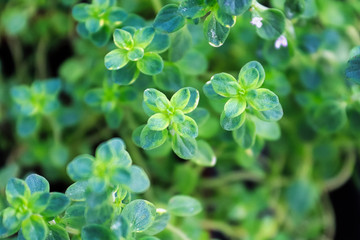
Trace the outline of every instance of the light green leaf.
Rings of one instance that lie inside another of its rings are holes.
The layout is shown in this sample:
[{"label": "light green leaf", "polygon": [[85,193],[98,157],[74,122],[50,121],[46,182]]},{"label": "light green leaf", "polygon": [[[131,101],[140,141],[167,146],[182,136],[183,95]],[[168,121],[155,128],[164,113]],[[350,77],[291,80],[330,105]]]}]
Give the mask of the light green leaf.
[{"label": "light green leaf", "polygon": [[234,131],[233,130],[233,135],[234,139],[241,147],[245,148],[249,148],[253,146],[255,142],[256,131],[256,127],[254,122],[252,120],[248,119],[247,119],[243,125],[239,128]]},{"label": "light green leaf", "polygon": [[103,24],[102,20],[97,18],[91,17],[87,19],[86,18],[85,24],[86,28],[89,32],[91,34],[96,33],[100,29]]},{"label": "light green leaf", "polygon": [[120,69],[111,71],[112,74],[111,77],[114,82],[120,85],[129,85],[131,84],[138,78],[140,71],[137,69],[136,62],[130,61],[125,66]]},{"label": "light green leaf", "polygon": [[27,177],[26,177],[25,181],[29,188],[31,192],[31,193],[40,192],[49,192],[50,187],[49,186],[49,182],[43,177],[37,174],[31,174]]},{"label": "light green leaf", "polygon": [[1,224],[3,224],[4,229],[19,229],[20,227],[21,221],[18,217],[18,212],[13,208],[12,207],[8,207],[2,211],[3,215],[2,223],[0,223]]},{"label": "light green leaf", "polygon": [[168,209],[170,213],[175,215],[176,216],[186,217],[193,216],[201,212],[202,211],[202,207],[199,201],[191,197],[183,195],[179,195],[172,197],[169,201],[168,205]]},{"label": "light green leaf", "polygon": [[45,221],[44,220],[41,216],[37,215],[32,215],[27,219],[23,222],[21,227],[22,233],[26,240],[45,240],[46,237],[48,233],[48,228]]},{"label": "light green leaf", "polygon": [[166,91],[176,91],[183,87],[184,83],[184,79],[178,67],[175,65],[169,62],[165,62],[164,67],[162,72],[154,76],[154,82],[159,89]]},{"label": "light green leaf", "polygon": [[[124,184],[125,185],[129,184],[131,179],[131,174],[129,170],[128,169],[121,166],[114,166],[109,174],[110,176],[110,181],[112,185],[116,185],[115,186]],[[104,185],[106,185],[106,183],[104,180]]]},{"label": "light green leaf", "polygon": [[182,136],[186,138],[196,138],[198,135],[198,127],[195,121],[191,117],[187,116],[185,116],[184,121],[180,123],[174,123],[173,125],[176,132]]},{"label": "light green leaf", "polygon": [[218,73],[220,74],[215,74],[211,79],[211,84],[215,92],[220,95],[226,97],[234,97],[238,96],[241,91],[241,87],[240,86],[236,80],[232,75],[225,73]]},{"label": "light green leaf", "polygon": [[225,28],[230,28],[234,26],[236,22],[236,16],[231,15],[227,13],[220,8],[218,8],[214,13],[216,19],[221,25],[227,27]]},{"label": "light green leaf", "polygon": [[278,123],[274,122],[269,122],[263,121],[257,118],[254,118],[254,122],[256,127],[256,135],[268,140],[275,140],[279,139],[281,135],[281,131]]},{"label": "light green leaf", "polygon": [[113,39],[115,44],[118,48],[123,49],[129,50],[134,46],[134,42],[133,38],[129,32],[121,29],[115,29],[114,33],[113,34]]},{"label": "light green leaf", "polygon": [[158,74],[163,70],[164,64],[162,58],[156,53],[145,53],[142,59],[138,60],[137,63],[137,67],[140,71],[141,72],[147,75],[154,75]]},{"label": "light green leaf", "polygon": [[246,99],[248,102],[255,110],[260,111],[264,111],[272,109],[276,107],[280,104],[279,100],[276,94],[269,90],[268,89],[260,88],[261,89],[257,89],[249,91],[246,96]]},{"label": "light green leaf", "polygon": [[135,47],[133,48],[127,52],[127,58],[132,61],[137,61],[144,57],[144,52],[143,48]]},{"label": "light green leaf", "polygon": [[94,160],[95,160],[93,156],[87,154],[83,154],[83,155],[78,156],[72,161],[68,164],[67,169],[67,173],[71,179],[75,181],[88,179],[92,174],[93,172],[93,166]]},{"label": "light green leaf", "polygon": [[127,50],[121,49],[116,49],[114,50],[113,50],[107,54],[106,55],[104,60],[105,66],[107,69],[112,70],[117,70],[123,68],[129,61],[128,57],[127,56]]},{"label": "light green leaf", "polygon": [[137,166],[132,165],[130,169],[131,177],[130,184],[129,182],[128,186],[132,192],[137,193],[142,193],[146,191],[150,186],[150,181],[147,175],[143,169]]},{"label": "light green leaf", "polygon": [[169,60],[172,62],[176,62],[183,58],[184,56],[191,47],[192,45],[192,37],[187,27],[182,28],[182,29],[171,35],[171,44],[169,50]]},{"label": "light green leaf", "polygon": [[153,149],[158,147],[162,145],[166,140],[168,136],[168,132],[167,129],[165,129],[161,131],[155,131],[151,130],[147,125],[142,129],[140,136],[140,139],[141,147],[147,150]]},{"label": "light green leaf", "polygon": [[261,28],[256,28],[256,30],[259,36],[267,40],[274,40],[278,38],[284,32],[285,28],[285,17],[283,13],[279,10],[275,9],[268,9],[260,13],[260,15],[263,19],[262,22],[263,24]]},{"label": "light green leaf", "polygon": [[237,117],[238,116],[244,112],[246,107],[246,103],[245,99],[241,97],[236,97],[238,98],[232,98],[227,101],[224,107],[224,112],[226,116],[226,117],[231,118]]},{"label": "light green leaf", "polygon": [[155,131],[159,131],[163,130],[167,128],[170,122],[169,117],[165,115],[162,113],[156,113],[148,119],[147,125],[150,129]]},{"label": "light green leaf", "polygon": [[211,15],[207,17],[204,23],[204,31],[210,45],[214,47],[219,47],[223,45],[230,32],[230,28],[228,28],[224,26],[220,23],[217,20],[214,14],[211,14]]},{"label": "light green leaf", "polygon": [[6,228],[4,225],[4,220],[5,222],[4,215],[4,211],[0,211],[0,236],[1,238],[5,238],[10,236],[17,232],[19,230],[20,226],[21,225],[16,226],[16,228],[10,229]]},{"label": "light green leaf", "polygon": [[125,149],[125,144],[123,140],[119,138],[114,138],[102,143],[97,147],[95,155],[96,155],[96,159],[105,162],[111,162],[126,167],[130,166],[132,162],[131,158]]},{"label": "light green leaf", "polygon": [[28,207],[35,213],[39,213],[46,209],[47,205],[48,206],[50,199],[50,193],[46,192],[36,192],[32,194],[29,200]]},{"label": "light green leaf", "polygon": [[169,4],[165,6],[164,6],[159,12],[156,17],[153,24],[155,28],[165,32],[170,33],[177,31],[185,25],[185,18],[180,14],[178,10],[178,6],[174,4]]},{"label": "light green leaf", "polygon": [[170,100],[170,104],[176,109],[180,109],[181,110],[187,105],[190,98],[190,92],[188,88],[182,88],[175,93]]},{"label": "light green leaf", "polygon": [[58,224],[54,224],[56,225],[49,225],[49,232],[47,236],[46,240],[70,240],[69,234],[67,232],[63,227]]},{"label": "light green leaf", "polygon": [[239,82],[242,88],[247,89],[252,89],[256,87],[259,79],[259,73],[256,68],[251,68],[239,73],[242,75],[240,76],[239,77]]},{"label": "light green leaf", "polygon": [[138,29],[134,34],[134,44],[136,47],[145,48],[151,43],[154,38],[155,34],[155,29],[152,27],[146,27],[144,28]]},{"label": "light green leaf", "polygon": [[190,137],[184,137],[178,134],[174,134],[173,136],[172,134],[172,148],[176,155],[184,159],[190,159],[193,157],[197,150],[197,144],[195,139]]},{"label": "light green leaf", "polygon": [[241,114],[233,118],[231,118],[227,117],[224,111],[221,114],[220,120],[220,124],[222,127],[224,129],[228,131],[232,131],[237,129],[242,126],[246,119],[246,112],[244,112]]},{"label": "light green leaf", "polygon": [[155,112],[160,112],[159,108],[157,106],[156,102],[162,101],[161,102],[165,103],[166,106],[170,106],[170,103],[166,96],[161,92],[153,88],[150,88],[145,90],[143,96],[145,105],[151,110]]},{"label": "light green leaf", "polygon": [[133,201],[126,205],[121,214],[125,219],[127,219],[130,224],[130,227],[133,232],[140,232],[144,231],[150,227],[153,223],[155,219],[156,213],[156,209],[153,204],[149,202],[144,200],[139,199]]},{"label": "light green leaf", "polygon": [[277,121],[281,119],[283,115],[283,110],[281,105],[279,104],[274,108],[269,110],[263,111],[256,111],[255,114],[259,119],[266,121]]},{"label": "light green leaf", "polygon": [[184,17],[193,19],[196,18],[203,17],[209,10],[204,1],[205,0],[184,0],[180,2],[179,10],[178,10]]},{"label": "light green leaf", "polygon": [[[259,62],[255,61],[250,61],[242,67],[240,72],[239,75],[239,83],[245,85],[243,86],[249,85],[248,89],[253,88],[259,88],[263,83],[265,79],[265,71],[263,67]],[[251,69],[256,69],[258,72],[258,80],[254,87],[251,82],[250,79],[246,80],[244,78],[244,80],[242,79],[246,72]]]},{"label": "light green leaf", "polygon": [[165,229],[170,219],[170,214],[164,209],[159,208],[157,209],[156,210],[156,214],[155,219],[153,223],[144,233],[144,234],[155,235],[159,233]]},{"label": "light green leaf", "polygon": [[200,97],[198,90],[192,87],[188,87],[185,89],[188,89],[190,93],[190,98],[187,104],[181,111],[186,114],[187,113],[189,113],[195,110],[198,105]]},{"label": "light green leaf", "polygon": [[70,203],[70,201],[68,197],[65,194],[56,192],[52,192],[51,194],[50,192],[50,198],[49,203],[46,208],[41,214],[46,217],[54,217],[62,213],[67,208]]},{"label": "light green leaf", "polygon": [[240,15],[242,14],[249,9],[252,3],[252,1],[250,0],[218,0],[219,7],[225,12],[231,15]]},{"label": "light green leaf", "polygon": [[96,201],[93,206],[87,206],[85,211],[85,215],[86,223],[88,224],[92,224],[107,225],[111,220],[114,214],[114,207],[106,202]]},{"label": "light green leaf", "polygon": [[195,163],[201,166],[210,167],[211,167],[215,166],[216,162],[216,157],[214,152],[210,145],[205,141],[201,140],[197,142],[197,146],[198,146],[197,150],[195,154],[190,160]]},{"label": "light green leaf", "polygon": [[86,3],[81,3],[76,5],[75,5],[72,10],[72,14],[75,20],[76,19],[78,21],[85,21],[90,15],[90,5]]},{"label": "light green leaf", "polygon": [[111,240],[116,240],[117,238],[108,228],[100,225],[95,224],[91,224],[82,228],[81,233],[81,239],[84,240],[98,240],[102,239]]},{"label": "light green leaf", "polygon": [[85,199],[85,192],[88,186],[88,181],[79,181],[74,183],[68,187],[65,193],[66,196],[73,201],[84,201]]},{"label": "light green leaf", "polygon": [[172,120],[173,122],[179,124],[177,123],[181,123],[184,122],[185,118],[185,114],[180,110],[176,110],[173,115],[172,118]]},{"label": "light green leaf", "polygon": [[6,198],[7,200],[12,206],[17,207],[18,205],[22,205],[24,200],[30,197],[31,192],[25,181],[22,180],[17,178],[11,178],[8,182],[6,186]]}]

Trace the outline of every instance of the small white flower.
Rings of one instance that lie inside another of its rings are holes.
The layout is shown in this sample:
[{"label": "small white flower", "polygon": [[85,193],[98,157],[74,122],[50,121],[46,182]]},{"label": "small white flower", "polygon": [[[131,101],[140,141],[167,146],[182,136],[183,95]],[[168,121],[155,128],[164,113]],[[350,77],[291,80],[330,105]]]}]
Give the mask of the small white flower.
[{"label": "small white flower", "polygon": [[275,45],[275,47],[276,49],[280,49],[281,46],[286,47],[288,46],[288,42],[285,36],[283,35],[282,35],[276,40]]},{"label": "small white flower", "polygon": [[255,17],[253,18],[252,19],[250,23],[251,23],[251,24],[256,26],[257,28],[261,28],[263,24],[261,21],[264,19],[261,17]]}]

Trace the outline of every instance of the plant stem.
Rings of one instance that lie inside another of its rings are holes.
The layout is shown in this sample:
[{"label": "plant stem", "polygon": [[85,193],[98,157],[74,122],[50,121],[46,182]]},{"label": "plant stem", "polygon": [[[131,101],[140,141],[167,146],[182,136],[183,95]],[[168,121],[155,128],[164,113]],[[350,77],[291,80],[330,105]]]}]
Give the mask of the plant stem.
[{"label": "plant stem", "polygon": [[229,183],[241,181],[245,180],[257,182],[261,181],[264,177],[262,174],[242,171],[239,171],[231,173],[218,177],[220,178],[216,178],[206,179],[202,181],[201,186],[203,188],[207,188],[222,187],[228,185]]},{"label": "plant stem", "polygon": [[211,220],[206,219],[201,222],[201,224],[204,229],[211,230],[215,230],[219,231],[232,238],[233,239],[239,239],[242,237],[246,236],[246,234],[242,229],[233,227],[223,222]]},{"label": "plant stem", "polygon": [[161,0],[151,0],[153,7],[156,13],[157,13],[161,10],[162,6]]},{"label": "plant stem", "polygon": [[47,76],[46,56],[47,44],[47,39],[45,38],[41,38],[38,44],[35,55],[35,61],[37,73],[37,77],[40,79],[45,79]]},{"label": "plant stem", "polygon": [[170,231],[174,233],[176,235],[182,240],[191,240],[182,230],[170,224],[168,224],[166,228]]}]

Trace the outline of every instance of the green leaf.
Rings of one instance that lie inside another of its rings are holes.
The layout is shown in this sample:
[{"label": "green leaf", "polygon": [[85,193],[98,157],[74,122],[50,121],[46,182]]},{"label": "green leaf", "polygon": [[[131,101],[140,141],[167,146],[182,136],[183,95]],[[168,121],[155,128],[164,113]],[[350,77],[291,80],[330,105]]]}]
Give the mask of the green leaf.
[{"label": "green leaf", "polygon": [[40,192],[49,192],[50,187],[49,186],[49,182],[43,177],[37,174],[31,174],[27,177],[26,177],[25,181],[31,192],[31,193]]},{"label": "green leaf", "polygon": [[[122,167],[116,167],[114,166],[109,174],[110,176],[110,181],[112,185],[120,185],[124,184],[126,185],[130,183],[131,179],[131,174],[129,170],[128,169],[121,166]],[[104,186],[106,182],[104,180]]]},{"label": "green leaf", "polygon": [[125,206],[121,214],[130,224],[130,227],[133,232],[140,232],[144,231],[150,227],[153,223],[155,219],[156,213],[156,209],[153,204],[149,202],[144,200],[139,199],[131,202]]},{"label": "green leaf", "polygon": [[183,58],[187,51],[191,48],[192,44],[192,37],[187,27],[183,28],[177,32],[171,35],[171,44],[169,50],[169,61],[174,62],[178,61]]},{"label": "green leaf", "polygon": [[85,25],[86,29],[88,30],[90,34],[96,33],[100,29],[103,24],[100,19],[94,18],[95,17],[91,17],[87,19],[86,18]]},{"label": "green leaf", "polygon": [[155,112],[160,112],[160,111],[156,103],[160,101],[160,102],[164,103],[166,107],[170,106],[170,103],[166,96],[161,92],[155,89],[151,88],[145,90],[143,96],[145,105],[151,110]]},{"label": "green leaf", "polygon": [[270,140],[278,140],[280,137],[281,136],[281,132],[279,124],[275,122],[269,122],[263,121],[257,118],[254,118],[254,122],[256,127],[256,135],[265,139]]},{"label": "green leaf", "polygon": [[229,14],[232,15],[240,15],[242,14],[249,9],[252,3],[252,1],[250,0],[218,0],[219,7],[224,11]]},{"label": "green leaf", "polygon": [[284,6],[284,11],[287,18],[292,19],[300,15],[304,12],[306,8],[306,4],[304,0],[286,0]]},{"label": "green leaf", "polygon": [[137,69],[136,62],[129,61],[125,66],[120,69],[111,71],[112,74],[111,77],[114,82],[120,85],[129,85],[131,84],[138,78],[140,71]]},{"label": "green leaf", "polygon": [[108,17],[109,21],[115,25],[119,25],[124,22],[128,15],[126,11],[118,7],[113,7],[109,10],[108,15]]},{"label": "green leaf", "polygon": [[150,130],[159,131],[166,129],[169,125],[170,122],[169,117],[162,113],[156,113],[148,119],[147,126],[148,126]]},{"label": "green leaf", "polygon": [[167,129],[165,129],[161,131],[155,131],[151,130],[147,125],[141,130],[140,141],[141,147],[147,150],[153,149],[158,147],[162,145],[166,140],[168,136],[168,132]]},{"label": "green leaf", "polygon": [[17,229],[17,231],[20,227],[21,221],[17,216],[18,214],[17,212],[14,208],[10,207],[9,207],[3,210],[3,217],[2,222],[4,229]]},{"label": "green leaf", "polygon": [[231,29],[224,26],[220,23],[217,20],[214,14],[211,14],[211,15],[207,17],[204,23],[204,28],[205,34],[210,45],[214,47],[219,47],[223,45],[229,34],[230,30]]},{"label": "green leaf", "polygon": [[12,229],[9,229],[4,226],[4,220],[5,222],[4,215],[4,211],[0,211],[0,236],[1,238],[5,238],[10,236],[17,232],[18,231],[20,227],[19,225]]},{"label": "green leaf", "polygon": [[54,225],[49,225],[49,232],[46,238],[46,240],[70,240],[69,234],[67,232],[63,227],[58,224]]},{"label": "green leaf", "polygon": [[17,120],[16,125],[16,130],[20,137],[27,137],[34,133],[36,131],[40,124],[40,120],[39,116],[38,116],[34,115],[36,116],[22,117],[21,117]]},{"label": "green leaf", "polygon": [[347,78],[354,82],[358,84],[360,84],[360,54],[358,55],[353,57],[348,61],[347,66],[345,73],[346,73],[346,78]]},{"label": "green leaf", "polygon": [[246,103],[245,99],[241,97],[242,98],[230,98],[226,103],[224,107],[224,112],[227,118],[233,118],[238,116],[244,112],[246,107]]},{"label": "green leaf", "polygon": [[134,44],[136,47],[145,48],[151,43],[155,35],[155,29],[152,27],[146,27],[137,30],[134,35]]},{"label": "green leaf", "polygon": [[277,121],[281,119],[283,115],[283,110],[280,104],[275,107],[275,108],[269,110],[258,112],[260,111],[256,111],[255,114],[259,119],[266,121]]},{"label": "green leaf", "polygon": [[45,240],[48,233],[48,228],[45,221],[44,220],[41,216],[37,215],[31,215],[28,219],[24,220],[21,226],[21,229],[22,233],[26,240]]},{"label": "green leaf", "polygon": [[119,165],[127,167],[131,165],[132,161],[129,155],[126,151],[125,148],[125,144],[123,140],[119,138],[114,138],[102,143],[97,147],[96,152],[96,159],[105,162],[110,162],[115,163]]},{"label": "green leaf", "polygon": [[85,154],[78,156],[72,161],[68,164],[67,169],[67,173],[71,179],[75,181],[88,179],[93,173],[94,157],[90,155],[86,154]]},{"label": "green leaf", "polygon": [[195,110],[198,105],[200,97],[198,90],[192,87],[186,87],[186,89],[188,89],[190,93],[190,98],[187,104],[181,111],[186,114],[187,113],[189,113]]},{"label": "green leaf", "polygon": [[129,61],[128,57],[127,56],[127,50],[123,49],[116,49],[114,50],[113,50],[107,54],[106,55],[104,60],[105,66],[107,69],[112,70],[117,70],[123,68]]},{"label": "green leaf", "polygon": [[216,157],[214,152],[210,145],[205,141],[201,140],[197,142],[197,150],[195,154],[190,160],[195,163],[201,166],[210,167],[211,167],[215,166],[216,162]]},{"label": "green leaf", "polygon": [[314,207],[319,196],[318,190],[311,183],[306,180],[298,179],[300,180],[296,180],[292,183],[291,183],[286,192],[287,203],[288,202],[289,203],[289,207],[291,211],[300,216],[305,214],[307,213]]},{"label": "green leaf", "polygon": [[118,215],[113,219],[112,223],[111,227],[110,227],[113,233],[118,237],[121,236],[119,237],[127,238],[130,232],[130,227],[128,222],[123,216],[119,215]]},{"label": "green leaf", "polygon": [[105,25],[99,29],[96,33],[90,35],[90,39],[92,43],[98,47],[100,47],[105,46],[108,42],[111,36],[111,32],[110,28],[106,25]]},{"label": "green leaf", "polygon": [[247,119],[243,125],[239,128],[234,131],[233,132],[233,137],[236,142],[242,147],[246,149],[247,148],[249,148],[253,146],[255,142],[256,132],[256,128],[255,124],[252,120],[248,119]]},{"label": "green leaf", "polygon": [[32,194],[29,200],[28,207],[35,213],[39,213],[46,209],[47,205],[48,206],[50,198],[50,193],[46,192],[36,192]]},{"label": "green leaf", "polygon": [[11,87],[10,92],[11,96],[14,101],[15,102],[21,105],[24,103],[31,101],[31,92],[29,87],[24,85],[20,85],[22,86],[17,86]]},{"label": "green leaf", "polygon": [[176,132],[182,136],[186,138],[196,138],[198,135],[198,127],[196,123],[191,117],[187,116],[185,116],[184,121],[183,121],[180,123],[174,123],[173,125]]},{"label": "green leaf", "polygon": [[103,225],[108,224],[111,220],[114,214],[114,207],[111,205],[105,202],[96,202],[94,205],[96,206],[87,206],[85,211],[85,215],[86,223],[89,224],[96,224]]},{"label": "green leaf", "polygon": [[133,38],[129,32],[121,29],[115,29],[114,33],[113,34],[113,39],[115,44],[118,48],[123,49],[129,50],[134,46],[134,42]]},{"label": "green leaf", "polygon": [[170,214],[164,209],[159,208],[157,209],[156,210],[156,214],[155,219],[151,226],[145,230],[144,234],[155,235],[163,231],[166,227],[170,219]]},{"label": "green leaf", "polygon": [[272,109],[276,107],[280,104],[279,100],[276,94],[269,90],[268,89],[260,88],[261,89],[257,89],[249,91],[246,96],[246,99],[248,102],[255,110],[260,111],[264,111]]},{"label": "green leaf", "polygon": [[185,18],[180,14],[178,10],[178,6],[174,4],[169,4],[165,6],[164,6],[159,12],[156,17],[153,24],[155,28],[165,32],[170,33],[177,31],[185,25]]},{"label": "green leaf", "polygon": [[70,203],[70,201],[68,197],[65,194],[56,192],[52,192],[51,194],[50,192],[50,198],[48,206],[46,208],[41,214],[46,217],[54,217],[62,213],[67,208]]},{"label": "green leaf", "polygon": [[176,63],[179,68],[182,69],[183,73],[187,75],[198,75],[202,74],[206,72],[208,68],[208,61],[204,53],[201,52],[195,49],[191,49],[188,51],[186,51],[184,56]]},{"label": "green leaf", "polygon": [[117,238],[108,228],[103,226],[94,224],[90,224],[82,228],[81,233],[81,239],[84,240],[98,240],[102,239],[111,240],[116,240]]},{"label": "green leaf", "polygon": [[176,109],[182,110],[188,103],[188,102],[190,98],[190,92],[188,88],[182,88],[175,93],[170,100],[170,104]]},{"label": "green leaf", "polygon": [[73,201],[84,201],[85,199],[85,192],[88,186],[88,181],[78,181],[68,187],[65,193],[66,196]]},{"label": "green leaf", "polygon": [[285,28],[285,17],[283,13],[279,10],[275,9],[268,9],[260,13],[260,15],[263,19],[262,22],[263,24],[261,28],[256,28],[256,30],[259,36],[267,40],[274,40],[278,38],[284,32]]},{"label": "green leaf", "polygon": [[82,3],[75,5],[72,10],[72,16],[78,21],[85,21],[90,15],[90,8],[89,4],[85,3]]},{"label": "green leaf", "polygon": [[162,72],[154,76],[154,82],[159,89],[166,91],[176,91],[183,87],[184,83],[184,79],[178,67],[175,65],[169,62],[165,62],[164,67]]},{"label": "green leaf", "polygon": [[[265,72],[263,67],[259,62],[255,61],[250,61],[252,62],[249,62],[242,67],[240,72],[239,75],[239,83],[243,85],[243,87],[248,86],[249,86],[248,89],[252,89],[259,88],[263,83],[265,79]],[[258,79],[255,85],[255,81],[254,78],[250,76],[253,76],[253,74],[247,75],[250,73],[254,73],[251,71],[247,74],[245,73],[250,70],[252,69],[256,69],[258,73]],[[242,79],[245,77],[249,77],[248,79]]]},{"label": "green leaf", "polygon": [[241,89],[240,85],[238,84],[236,80],[232,75],[225,73],[218,73],[220,74],[215,74],[211,79],[211,84],[215,92],[220,95],[226,97],[234,97],[238,96]]},{"label": "green leaf", "polygon": [[203,17],[209,10],[209,8],[205,5],[204,0],[183,0],[180,4],[179,6],[179,10],[178,10],[184,17],[193,19],[196,18]]},{"label": "green leaf", "polygon": [[259,73],[256,68],[250,68],[240,73],[241,75],[239,78],[239,82],[242,88],[247,89],[251,89],[255,88],[258,82],[259,78]]},{"label": "green leaf", "polygon": [[202,211],[202,207],[199,201],[191,197],[183,195],[179,195],[172,197],[169,201],[168,205],[168,209],[170,213],[175,215],[176,216],[186,217],[193,216],[201,212]]},{"label": "green leaf", "polygon": [[184,159],[190,159],[193,157],[197,150],[197,144],[195,139],[190,137],[184,137],[178,134],[174,134],[173,136],[172,134],[172,148],[176,155]]},{"label": "green leaf", "polygon": [[6,188],[6,198],[7,200],[12,206],[17,207],[18,205],[22,205],[24,200],[25,199],[29,198],[31,193],[29,188],[25,182],[23,180],[15,178],[11,178],[8,182]]},{"label": "green leaf", "polygon": [[163,70],[164,64],[162,58],[156,53],[145,53],[142,59],[138,60],[137,63],[137,67],[140,71],[141,72],[147,75],[154,75],[158,74]]},{"label": "green leaf", "polygon": [[145,48],[145,52],[150,52],[161,53],[165,51],[169,48],[170,44],[170,39],[169,34],[156,32],[154,37],[151,43]]},{"label": "green leaf", "polygon": [[236,22],[236,16],[233,16],[225,12],[220,8],[218,8],[214,13],[216,19],[221,25],[227,27],[225,28],[230,28],[234,26]]},{"label": "green leaf", "polygon": [[345,125],[347,121],[346,110],[346,105],[340,102],[332,100],[328,100],[313,107],[309,117],[312,127],[317,131],[327,133],[332,133],[340,130]]},{"label": "green leaf", "polygon": [[246,112],[244,112],[241,114],[233,118],[231,118],[227,117],[224,111],[221,114],[220,120],[220,124],[222,127],[224,129],[228,131],[232,131],[237,129],[242,126],[246,119]]},{"label": "green leaf", "polygon": [[127,58],[132,61],[137,61],[144,57],[144,52],[143,48],[135,47],[133,48],[127,52]]},{"label": "green leaf", "polygon": [[67,226],[72,227],[70,228],[81,229],[85,224],[85,217],[84,217],[86,206],[85,207],[85,202],[81,202],[73,204],[67,208],[61,222],[65,224]]},{"label": "green leaf", "polygon": [[175,111],[172,117],[172,121],[177,124],[179,124],[185,121],[185,114],[180,110],[175,110]]},{"label": "green leaf", "polygon": [[143,169],[137,166],[132,165],[130,169],[131,177],[130,184],[129,182],[128,186],[132,192],[137,193],[142,193],[146,191],[150,186],[150,181],[147,175]]}]

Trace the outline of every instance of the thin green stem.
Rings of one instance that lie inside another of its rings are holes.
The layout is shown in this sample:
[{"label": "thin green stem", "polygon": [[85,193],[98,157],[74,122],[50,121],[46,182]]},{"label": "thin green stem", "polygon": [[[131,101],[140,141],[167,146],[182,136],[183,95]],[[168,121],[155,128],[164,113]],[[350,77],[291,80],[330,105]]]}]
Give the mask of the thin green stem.
[{"label": "thin green stem", "polygon": [[259,182],[264,179],[264,176],[260,173],[256,173],[241,171],[237,171],[219,177],[217,178],[206,179],[201,182],[201,187],[204,188],[213,188],[222,187],[234,182],[237,182],[245,180],[249,181],[258,182]]},{"label": "thin green stem", "polygon": [[182,240],[191,240],[182,230],[176,227],[171,224],[168,224],[166,228],[170,231],[176,235]]},{"label": "thin green stem", "polygon": [[246,236],[246,232],[240,228],[233,227],[229,225],[224,222],[206,219],[201,222],[202,228],[206,229],[207,230],[215,230],[219,231],[233,239],[240,239],[245,236]]}]

